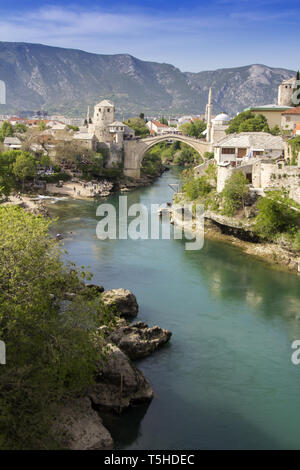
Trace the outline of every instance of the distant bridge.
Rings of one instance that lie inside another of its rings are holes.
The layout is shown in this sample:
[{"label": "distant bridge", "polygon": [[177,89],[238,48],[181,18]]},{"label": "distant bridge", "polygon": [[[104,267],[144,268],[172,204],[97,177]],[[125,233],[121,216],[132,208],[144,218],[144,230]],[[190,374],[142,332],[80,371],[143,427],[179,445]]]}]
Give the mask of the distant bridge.
[{"label": "distant bridge", "polygon": [[193,148],[204,158],[204,153],[208,151],[212,151],[212,144],[202,140],[187,136],[172,134],[171,133],[153,137],[148,137],[138,140],[130,140],[124,141],[124,175],[135,178],[140,178],[140,170],[143,158],[146,152],[152,147],[160,142],[169,141],[177,141],[185,143]]}]

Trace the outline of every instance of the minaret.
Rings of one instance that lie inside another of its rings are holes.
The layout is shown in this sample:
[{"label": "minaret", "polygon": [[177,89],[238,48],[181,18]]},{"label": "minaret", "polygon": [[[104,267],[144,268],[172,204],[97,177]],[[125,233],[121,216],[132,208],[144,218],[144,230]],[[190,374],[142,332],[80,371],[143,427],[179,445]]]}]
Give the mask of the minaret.
[{"label": "minaret", "polygon": [[206,115],[207,121],[207,131],[206,138],[207,142],[210,142],[211,140],[211,136],[212,124],[211,120],[212,112],[212,89],[210,86],[209,91],[208,98],[208,102],[206,110],[207,117]]},{"label": "minaret", "polygon": [[90,106],[88,106],[87,115],[87,119],[86,117],[87,121],[88,125],[90,122]]}]

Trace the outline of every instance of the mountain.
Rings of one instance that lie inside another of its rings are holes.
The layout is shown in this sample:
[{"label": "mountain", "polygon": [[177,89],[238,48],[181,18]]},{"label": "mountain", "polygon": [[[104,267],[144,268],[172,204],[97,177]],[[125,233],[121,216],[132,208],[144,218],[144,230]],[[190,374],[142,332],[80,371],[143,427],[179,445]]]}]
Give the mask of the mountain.
[{"label": "mountain", "polygon": [[213,86],[213,113],[225,111],[232,115],[248,106],[272,103],[276,102],[278,85],[283,80],[295,75],[294,71],[258,65],[252,65],[236,68],[221,69],[196,73],[182,72],[177,68],[169,64],[143,61],[126,54],[108,55],[93,54],[79,50],[67,49],[36,44],[0,42],[0,80],[5,81],[7,90],[6,106],[0,104],[0,113],[44,109],[52,113],[64,113],[70,115],[85,115],[88,104],[92,106],[105,97],[114,101],[119,115],[127,116],[142,112],[146,115],[184,113],[204,114],[209,86]]}]

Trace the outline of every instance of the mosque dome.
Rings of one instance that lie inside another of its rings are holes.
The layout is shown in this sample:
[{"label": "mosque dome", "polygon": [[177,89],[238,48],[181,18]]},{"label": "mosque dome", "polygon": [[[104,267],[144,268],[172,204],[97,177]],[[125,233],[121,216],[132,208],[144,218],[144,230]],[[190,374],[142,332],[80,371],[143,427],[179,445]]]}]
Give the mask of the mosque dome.
[{"label": "mosque dome", "polygon": [[217,123],[225,123],[231,120],[232,119],[228,116],[229,115],[225,113],[222,113],[218,114],[213,120],[212,118],[212,122]]}]

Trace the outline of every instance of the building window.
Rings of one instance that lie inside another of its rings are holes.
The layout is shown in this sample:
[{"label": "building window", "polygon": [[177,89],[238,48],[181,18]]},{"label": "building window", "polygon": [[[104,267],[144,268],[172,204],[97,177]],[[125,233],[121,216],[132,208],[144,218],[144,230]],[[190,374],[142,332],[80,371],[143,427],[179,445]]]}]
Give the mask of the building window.
[{"label": "building window", "polygon": [[107,112],[110,112],[110,110],[111,109],[107,108]]},{"label": "building window", "polygon": [[235,154],[235,148],[222,148],[222,154]]}]

